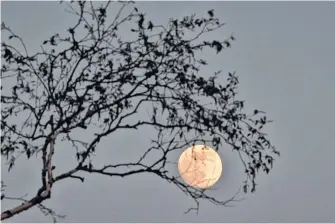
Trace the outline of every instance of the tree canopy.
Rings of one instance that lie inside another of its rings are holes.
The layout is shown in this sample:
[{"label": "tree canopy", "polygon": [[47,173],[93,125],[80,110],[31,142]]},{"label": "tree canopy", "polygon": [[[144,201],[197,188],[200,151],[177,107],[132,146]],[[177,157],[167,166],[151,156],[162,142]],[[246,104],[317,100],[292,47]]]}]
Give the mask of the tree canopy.
[{"label": "tree canopy", "polygon": [[[210,196],[205,189],[194,188],[184,183],[179,176],[172,175],[166,167],[169,162],[168,155],[178,149],[182,149],[198,143],[209,145],[218,151],[224,143],[238,154],[245,169],[246,178],[241,185],[244,193],[256,191],[256,177],[259,172],[269,173],[275,156],[279,154],[261,129],[270,121],[260,109],[245,113],[244,101],[237,99],[238,78],[234,71],[228,74],[226,83],[217,83],[218,76],[223,75],[220,71],[216,72],[209,78],[202,77],[201,70],[209,64],[201,55],[202,50],[209,49],[214,51],[219,55],[225,49],[230,47],[235,38],[231,36],[222,40],[207,40],[205,34],[221,28],[226,25],[215,16],[214,10],[207,11],[205,16],[190,15],[179,19],[170,19],[166,25],[157,24],[135,7],[132,2],[106,2],[97,4],[83,1],[68,3],[68,10],[76,17],[76,23],[71,25],[66,31],[66,35],[56,33],[42,43],[40,52],[29,54],[23,39],[14,33],[7,24],[2,23],[1,31],[10,35],[8,40],[2,40],[1,97],[1,154],[8,162],[8,172],[14,166],[18,155],[25,154],[28,160],[35,154],[41,161],[41,180],[40,187],[30,199],[21,199],[23,203],[2,212],[1,221],[37,205],[44,213],[55,217],[57,213],[41,204],[47,199],[51,198],[53,185],[67,178],[74,178],[84,182],[84,173],[104,175],[110,177],[121,177],[144,173],[152,173],[176,186],[188,196],[194,199],[195,207],[190,209],[198,210],[201,198],[215,204],[225,206],[235,200],[235,195],[229,199],[222,200]],[[115,164],[96,164],[91,154],[98,153],[97,147],[100,141],[122,129],[141,130],[146,127],[153,127],[157,134],[156,138],[151,140],[151,145],[137,161]],[[76,155],[77,160],[72,169],[58,175],[54,175],[55,166],[62,166],[53,162],[53,155],[61,150],[55,143],[58,138],[73,144],[73,151],[68,150],[68,156]],[[91,132],[92,140],[74,138],[72,134],[77,130]],[[150,163],[145,160],[153,151],[161,151],[161,157]],[[120,10],[114,15],[108,15],[109,7],[114,4],[120,5]],[[143,120],[135,117],[139,111],[148,111],[148,116]],[[1,200],[13,199],[2,192]],[[114,171],[123,167],[128,169],[124,172]],[[20,43],[19,47],[13,43]]]}]

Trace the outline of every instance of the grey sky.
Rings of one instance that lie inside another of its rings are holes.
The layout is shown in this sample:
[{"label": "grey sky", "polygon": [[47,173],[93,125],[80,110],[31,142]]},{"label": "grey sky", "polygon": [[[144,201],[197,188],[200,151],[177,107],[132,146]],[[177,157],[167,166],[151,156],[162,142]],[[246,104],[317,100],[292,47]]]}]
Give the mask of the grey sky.
[{"label": "grey sky", "polygon": [[[270,118],[275,121],[267,129],[270,138],[283,155],[275,163],[273,171],[267,176],[263,175],[259,177],[257,193],[246,196],[244,201],[236,203],[231,208],[217,207],[206,202],[201,203],[199,215],[192,213],[184,216],[183,212],[194,203],[174,186],[152,175],[131,176],[123,179],[97,176],[89,176],[83,185],[78,181],[68,180],[55,185],[51,200],[45,203],[60,213],[67,215],[66,222],[335,222],[335,165],[334,161],[335,149],[332,142],[335,132],[335,60],[335,13],[335,2],[160,2],[138,2],[138,8],[147,13],[147,17],[158,23],[166,23],[170,17],[179,17],[193,13],[202,14],[213,7],[217,15],[228,24],[216,35],[224,36],[234,32],[237,40],[231,49],[225,50],[221,57],[209,57],[210,66],[203,71],[210,74],[219,69],[226,72],[235,70],[240,78],[239,98],[245,100],[249,109],[257,108],[267,111]],[[15,32],[23,37],[31,51],[38,50],[41,42],[55,33],[68,29],[70,15],[64,12],[64,6],[54,2],[2,2],[1,17]],[[137,151],[148,146],[148,136],[155,134],[151,132],[123,132],[113,136],[102,142],[103,154],[96,159],[118,161],[138,158]],[[9,175],[2,169],[2,177],[10,188],[8,193],[13,195],[34,194],[38,188],[40,183],[40,165],[35,159],[29,162],[21,161]],[[224,148],[219,152],[223,157],[224,175],[217,185],[214,194],[224,198],[232,196],[242,180],[243,166],[229,148]],[[49,222],[50,218],[43,216],[36,207],[7,221],[14,222]],[[64,169],[69,168],[70,159],[62,157],[60,152],[56,157],[57,161],[62,163]],[[7,208],[17,203],[6,202],[1,205]]]}]

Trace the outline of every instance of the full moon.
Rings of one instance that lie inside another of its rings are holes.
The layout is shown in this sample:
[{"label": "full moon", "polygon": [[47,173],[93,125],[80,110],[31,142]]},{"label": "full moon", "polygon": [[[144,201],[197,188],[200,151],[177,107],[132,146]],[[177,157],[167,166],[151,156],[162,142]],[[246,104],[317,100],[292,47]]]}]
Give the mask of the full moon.
[{"label": "full moon", "polygon": [[178,164],[178,170],[183,180],[188,184],[196,188],[202,188],[200,189],[208,188],[214,185],[219,179],[222,173],[222,162],[220,157],[216,151],[211,148],[207,146],[201,145],[196,145],[188,148],[182,153],[179,159]]}]

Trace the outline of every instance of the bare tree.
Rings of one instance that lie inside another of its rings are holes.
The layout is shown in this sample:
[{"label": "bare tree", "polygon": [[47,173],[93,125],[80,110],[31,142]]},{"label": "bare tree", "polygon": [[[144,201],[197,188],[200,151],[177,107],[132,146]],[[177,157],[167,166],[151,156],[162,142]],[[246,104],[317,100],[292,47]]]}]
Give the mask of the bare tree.
[{"label": "bare tree", "polygon": [[[2,109],[1,114],[1,155],[8,160],[8,173],[13,166],[18,155],[25,154],[29,160],[34,155],[41,159],[41,186],[30,200],[7,197],[3,191],[1,199],[16,199],[24,202],[1,213],[1,220],[7,219],[36,205],[47,214],[55,216],[53,211],[43,206],[42,202],[50,198],[53,185],[67,178],[74,178],[84,182],[84,173],[123,177],[135,174],[152,173],[176,186],[188,196],[194,199],[196,207],[191,209],[198,211],[201,198],[217,205],[225,206],[236,198],[222,200],[209,196],[207,190],[194,188],[185,183],[166,169],[169,154],[178,149],[182,149],[198,143],[209,145],[218,150],[222,144],[227,144],[239,155],[246,174],[246,179],[243,183],[244,193],[255,191],[256,174],[263,171],[268,173],[272,167],[274,155],[280,155],[261,130],[269,121],[262,111],[255,110],[248,114],[244,112],[244,101],[236,100],[238,77],[233,73],[229,73],[225,84],[217,84],[218,71],[210,78],[201,77],[201,68],[207,65],[206,60],[198,56],[203,49],[212,49],[218,54],[224,49],[230,47],[235,37],[231,36],[223,40],[207,40],[204,34],[219,29],[224,25],[214,14],[213,10],[208,11],[206,17],[186,16],[181,19],[172,19],[164,26],[148,20],[131,2],[105,3],[98,6],[90,2],[79,1],[68,3],[69,12],[76,16],[76,23],[68,29],[65,37],[57,33],[42,43],[40,52],[30,55],[23,40],[2,22],[1,30],[9,35],[9,42],[2,42],[2,56],[3,64],[1,70],[2,86],[10,90],[1,96]],[[157,132],[157,136],[140,159],[134,162],[107,165],[95,164],[91,156],[96,150],[98,143],[104,138],[122,129],[133,129],[138,130],[145,127],[153,127]],[[54,145],[58,137],[73,144],[73,151],[61,152],[76,155],[78,162],[69,170],[55,177],[53,155],[61,150]],[[71,134],[78,130],[92,132],[92,140],[76,139]],[[107,20],[108,8],[111,4],[120,4],[120,9],[113,18]],[[151,164],[144,161],[153,151],[161,151],[161,157]],[[136,120],[136,114],[144,110],[150,114],[143,120]],[[119,29],[128,29],[129,36],[119,34]],[[20,42],[22,50],[12,44],[15,40]],[[122,167],[128,169],[122,173],[115,170]],[[85,35],[77,35],[80,29],[85,31]],[[24,122],[18,122],[17,117],[24,118]]]}]

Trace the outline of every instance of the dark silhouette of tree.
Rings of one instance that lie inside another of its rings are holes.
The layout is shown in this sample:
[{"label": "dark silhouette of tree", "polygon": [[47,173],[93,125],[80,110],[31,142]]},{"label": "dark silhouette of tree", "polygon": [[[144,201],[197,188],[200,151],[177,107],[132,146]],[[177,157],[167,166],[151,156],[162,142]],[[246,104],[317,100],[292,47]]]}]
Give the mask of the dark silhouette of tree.
[{"label": "dark silhouette of tree", "polygon": [[[30,200],[8,197],[3,190],[3,183],[1,199],[19,199],[23,203],[2,212],[1,220],[7,219],[34,206],[38,206],[45,213],[55,217],[56,213],[41,204],[45,200],[51,198],[53,185],[67,178],[74,178],[84,182],[83,173],[94,173],[111,177],[120,177],[144,173],[152,173],[175,185],[195,201],[196,207],[191,209],[198,211],[201,198],[217,205],[225,206],[237,198],[222,200],[209,196],[206,189],[197,189],[187,185],[177,176],[173,176],[166,168],[169,153],[199,143],[210,146],[218,150],[222,144],[227,144],[240,156],[247,177],[243,184],[244,193],[255,191],[257,174],[262,171],[269,173],[274,160],[274,155],[280,155],[261,130],[269,121],[261,110],[256,110],[249,114],[243,112],[245,102],[236,99],[238,78],[234,73],[229,73],[226,84],[217,83],[218,72],[208,79],[201,76],[201,68],[207,65],[207,61],[198,53],[205,49],[212,49],[218,54],[230,46],[235,37],[219,40],[206,40],[204,34],[220,28],[225,24],[215,17],[214,10],[208,11],[205,17],[187,16],[181,19],[172,19],[165,25],[160,25],[147,19],[145,14],[133,7],[131,2],[105,3],[99,7],[90,2],[72,2],[68,3],[69,11],[77,17],[76,23],[67,30],[67,35],[56,34],[44,41],[39,53],[29,54],[23,40],[2,22],[1,30],[9,34],[9,42],[2,42],[2,66],[1,70],[2,86],[9,90],[1,95],[1,155],[8,160],[8,172],[14,166],[17,156],[23,154],[29,159],[34,155],[40,155],[42,162],[41,177],[41,186]],[[138,161],[113,165],[94,164],[94,160],[91,156],[96,150],[98,143],[104,138],[122,129],[132,129],[139,130],[147,126],[152,127],[157,131],[157,138],[152,140],[152,144]],[[54,176],[53,154],[60,150],[54,143],[57,138],[72,143],[78,162],[68,171]],[[90,141],[75,139],[71,134],[78,131],[91,131],[94,138]],[[108,7],[112,4],[121,4],[120,9],[113,18],[107,19]],[[161,157],[152,163],[145,162],[145,158],[155,150],[161,150]],[[147,110],[149,114],[146,120],[136,120],[136,113]],[[121,35],[118,30],[131,25],[129,36]],[[20,42],[21,50],[10,43],[15,40]],[[115,168],[128,167],[126,172],[116,172]],[[85,35],[78,35],[79,29],[85,30]]]}]

